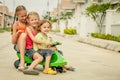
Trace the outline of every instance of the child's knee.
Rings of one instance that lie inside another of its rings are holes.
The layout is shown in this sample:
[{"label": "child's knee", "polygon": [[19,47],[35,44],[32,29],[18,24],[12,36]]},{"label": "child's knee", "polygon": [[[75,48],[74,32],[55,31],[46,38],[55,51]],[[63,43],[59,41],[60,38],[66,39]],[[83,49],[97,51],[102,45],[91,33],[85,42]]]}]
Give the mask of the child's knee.
[{"label": "child's knee", "polygon": [[37,58],[39,59],[37,60],[42,61],[43,59],[43,57],[41,56]]}]

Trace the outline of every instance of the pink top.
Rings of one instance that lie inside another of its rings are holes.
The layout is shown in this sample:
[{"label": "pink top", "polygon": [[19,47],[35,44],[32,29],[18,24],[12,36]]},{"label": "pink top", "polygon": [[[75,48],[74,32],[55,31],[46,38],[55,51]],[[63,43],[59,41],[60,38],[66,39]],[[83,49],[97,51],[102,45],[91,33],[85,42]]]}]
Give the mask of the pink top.
[{"label": "pink top", "polygon": [[[30,35],[27,35],[26,40],[26,49],[32,49],[33,47],[33,42],[29,36]],[[35,37],[36,33],[36,32],[32,32],[32,33]]]}]

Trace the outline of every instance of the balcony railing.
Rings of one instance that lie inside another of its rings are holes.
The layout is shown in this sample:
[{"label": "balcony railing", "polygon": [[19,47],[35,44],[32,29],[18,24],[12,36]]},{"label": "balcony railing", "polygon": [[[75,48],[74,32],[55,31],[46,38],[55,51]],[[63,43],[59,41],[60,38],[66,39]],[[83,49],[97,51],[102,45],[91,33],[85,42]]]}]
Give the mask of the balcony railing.
[{"label": "balcony railing", "polygon": [[87,1],[85,0],[71,0],[75,3],[85,3]]}]

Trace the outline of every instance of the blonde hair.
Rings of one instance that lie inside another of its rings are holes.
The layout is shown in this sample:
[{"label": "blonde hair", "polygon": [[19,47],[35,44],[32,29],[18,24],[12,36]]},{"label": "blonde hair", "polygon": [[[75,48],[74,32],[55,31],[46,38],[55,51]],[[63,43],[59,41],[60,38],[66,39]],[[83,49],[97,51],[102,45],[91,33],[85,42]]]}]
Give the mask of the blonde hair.
[{"label": "blonde hair", "polygon": [[[40,18],[38,13],[33,11],[31,12],[29,12],[27,16],[27,20],[30,19],[30,16],[36,16],[40,22]],[[27,26],[29,26],[28,21],[27,22]]]},{"label": "blonde hair", "polygon": [[38,31],[40,31],[39,28],[45,23],[49,23],[50,28],[52,28],[52,25],[50,21],[43,19],[44,20],[40,20],[39,25],[37,28]]},{"label": "blonde hair", "polygon": [[39,14],[36,12],[29,12],[27,16],[27,19],[29,19],[31,15],[33,15],[37,16],[40,21],[40,19]]},{"label": "blonde hair", "polygon": [[13,25],[15,22],[19,13],[19,12],[24,10],[27,11],[25,7],[22,5],[20,5],[16,7],[14,17],[13,23],[11,27],[11,33],[13,30]]},{"label": "blonde hair", "polygon": [[27,11],[26,10],[26,8],[22,5],[20,5],[16,7],[15,13],[15,17],[18,16],[19,12],[23,10]]}]

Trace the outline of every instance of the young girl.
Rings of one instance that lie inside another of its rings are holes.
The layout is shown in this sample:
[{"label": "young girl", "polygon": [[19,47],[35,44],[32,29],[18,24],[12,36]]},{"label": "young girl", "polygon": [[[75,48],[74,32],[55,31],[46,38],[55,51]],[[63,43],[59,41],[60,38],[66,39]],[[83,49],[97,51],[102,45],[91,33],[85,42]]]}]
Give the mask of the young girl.
[{"label": "young girl", "polygon": [[[43,56],[46,60],[45,59],[46,63],[45,61],[45,67],[43,71],[43,73],[48,74],[56,74],[56,70],[55,72],[52,68],[49,67],[49,62],[50,64],[51,57],[53,53],[53,51],[57,48],[47,46],[46,44],[38,44],[34,43],[34,49]],[[50,39],[48,35],[47,35],[51,28],[51,25],[49,21],[45,20],[41,20],[40,22],[40,26],[38,28],[39,32],[36,36],[37,39],[42,40],[46,40],[50,42]]]},{"label": "young girl", "polygon": [[[34,48],[37,52],[38,50],[38,54],[39,53],[42,55],[44,55],[42,56],[46,58],[45,68],[43,72],[47,74],[53,74],[49,71],[53,69],[49,68],[49,66],[50,60],[54,50],[58,50],[58,51],[61,55],[63,55],[62,51],[61,51],[56,48],[58,47],[51,47],[44,44],[38,44],[34,43]],[[51,23],[49,21],[45,20],[41,20],[40,22],[40,26],[38,26],[39,33],[36,35],[36,38],[40,40],[48,40],[46,41],[52,42],[52,37],[49,37],[48,34],[51,28]],[[67,71],[65,70],[73,71],[76,69],[74,68],[66,65],[64,66],[63,67],[65,72]]]},{"label": "young girl", "polygon": [[39,72],[33,69],[43,60],[43,57],[33,49],[33,42],[38,43],[38,44],[43,43],[47,45],[50,44],[48,42],[40,40],[35,39],[35,37],[34,37],[37,33],[36,27],[38,27],[40,19],[39,20],[39,16],[37,12],[30,12],[27,17],[27,21],[29,26],[28,26],[26,30],[27,34],[26,41],[26,55],[33,59],[34,60],[30,66],[29,65],[28,69],[24,70],[23,73],[28,74],[34,74],[32,75],[36,74],[34,75],[39,74]]},{"label": "young girl", "polygon": [[23,5],[19,5],[21,6],[16,7],[14,19],[13,24],[11,28],[12,36],[12,42],[14,45],[14,49],[18,52],[20,52],[20,57],[21,55],[20,59],[20,63],[18,69],[19,70],[23,70],[24,68],[24,61],[25,47],[26,41],[25,43],[26,39],[25,41],[26,37],[26,32],[25,34],[26,28],[26,21],[27,13],[26,9]]}]

